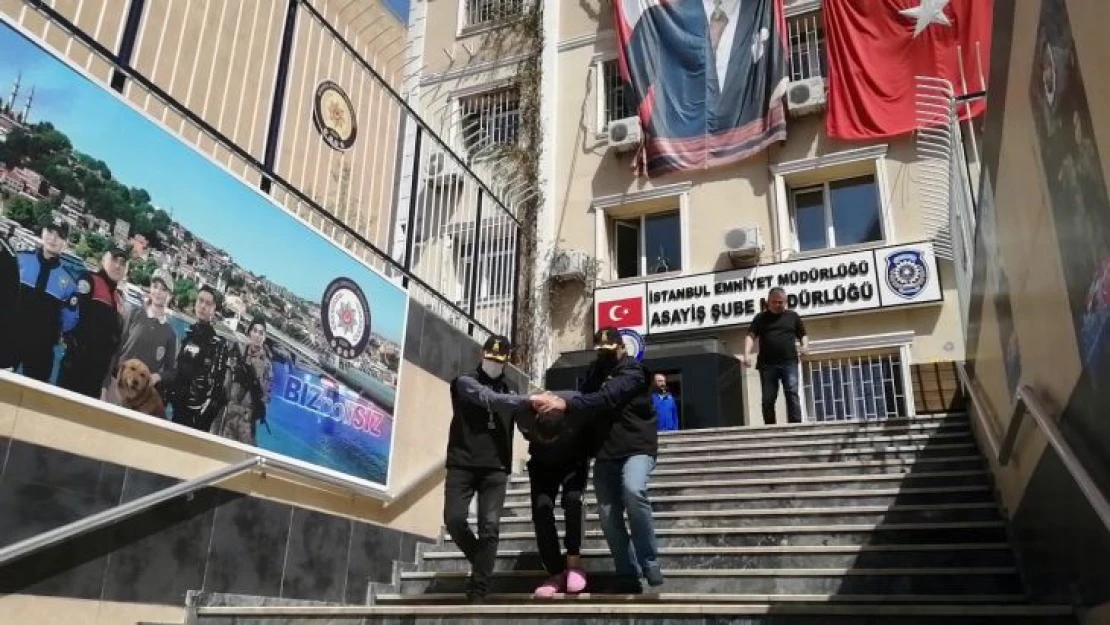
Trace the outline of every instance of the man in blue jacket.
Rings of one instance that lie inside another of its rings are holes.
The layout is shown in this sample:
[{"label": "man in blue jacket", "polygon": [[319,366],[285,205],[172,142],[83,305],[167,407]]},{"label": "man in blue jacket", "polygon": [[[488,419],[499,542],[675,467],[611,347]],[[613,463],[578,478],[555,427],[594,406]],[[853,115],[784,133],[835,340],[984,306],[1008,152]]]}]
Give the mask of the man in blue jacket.
[{"label": "man in blue jacket", "polygon": [[55,347],[59,345],[62,335],[73,330],[78,322],[78,284],[76,279],[62,263],[61,258],[68,234],[68,226],[64,221],[54,220],[42,230],[42,244],[37,250],[17,252],[20,280],[20,298],[15,322],[17,330],[12,361],[8,365],[18,370],[20,366],[25,376],[42,381],[48,381],[53,370]]},{"label": "man in blue jacket", "polygon": [[657,414],[659,431],[675,431],[679,429],[678,411],[676,399],[669,391],[665,375],[657,372],[654,376],[654,387],[652,395],[653,403]]},{"label": "man in blue jacket", "polygon": [[597,358],[590,366],[579,394],[568,399],[552,394],[534,397],[533,406],[540,412],[563,411],[569,417],[588,420],[593,436],[594,465],[593,475],[602,529],[611,552],[618,577],[614,590],[632,593],[642,592],[641,575],[654,587],[664,583],[658,560],[658,551],[651,504],[648,494],[648,479],[655,466],[658,447],[657,417],[648,391],[647,373],[641,363],[626,354],[624,343],[616,328],[607,327],[599,330],[594,337]]}]

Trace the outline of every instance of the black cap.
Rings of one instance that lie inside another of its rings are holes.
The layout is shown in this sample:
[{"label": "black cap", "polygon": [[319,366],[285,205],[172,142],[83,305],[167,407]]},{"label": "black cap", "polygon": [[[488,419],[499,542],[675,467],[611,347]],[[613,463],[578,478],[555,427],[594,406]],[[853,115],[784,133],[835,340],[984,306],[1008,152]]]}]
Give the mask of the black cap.
[{"label": "black cap", "polygon": [[491,335],[485,342],[483,346],[483,358],[500,362],[507,362],[511,349],[511,344],[507,337],[500,335]]},{"label": "black cap", "polygon": [[595,349],[616,349],[624,345],[623,339],[617,329],[612,327],[603,327],[596,332],[594,338],[594,343]]},{"label": "black cap", "polygon": [[105,251],[115,257],[126,260],[130,258],[130,249],[116,243],[111,243]]},{"label": "black cap", "polygon": [[44,229],[53,231],[64,238],[69,236],[69,224],[60,218],[54,218],[44,226]]}]

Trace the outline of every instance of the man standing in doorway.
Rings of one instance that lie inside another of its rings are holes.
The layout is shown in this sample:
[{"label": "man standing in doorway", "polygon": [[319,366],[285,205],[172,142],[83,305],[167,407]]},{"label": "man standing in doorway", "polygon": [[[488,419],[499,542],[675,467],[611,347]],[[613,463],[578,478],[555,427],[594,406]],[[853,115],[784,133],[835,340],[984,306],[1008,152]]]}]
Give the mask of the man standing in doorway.
[{"label": "man standing in doorway", "polygon": [[[450,387],[453,414],[450,426],[447,450],[444,513],[444,524],[453,541],[471,564],[472,569],[466,592],[467,600],[473,603],[482,602],[489,591],[490,577],[493,573],[499,536],[499,524],[511,468],[515,413],[530,407],[529,396],[512,394],[504,378],[504,369],[510,353],[510,342],[506,336],[492,336],[484,343],[481,362],[474,372],[461,374],[453,380]],[[469,505],[476,494],[478,499],[477,536],[468,523]]]},{"label": "man standing in doorway", "polygon": [[658,420],[658,428],[659,432],[670,431],[675,431],[679,429],[678,413],[676,399],[669,391],[665,375],[657,372],[654,376],[654,386],[652,397]]},{"label": "man standing in doorway", "polygon": [[767,300],[767,309],[757,314],[751,323],[745,342],[742,364],[750,367],[754,344],[758,340],[758,355],[756,367],[760,374],[762,398],[762,413],[765,424],[770,425],[776,423],[775,408],[781,382],[786,399],[788,422],[801,423],[801,411],[799,393],[799,355],[805,355],[808,349],[808,337],[803,323],[798,313],[787,309],[787,295],[781,287],[774,287],[769,293]]}]

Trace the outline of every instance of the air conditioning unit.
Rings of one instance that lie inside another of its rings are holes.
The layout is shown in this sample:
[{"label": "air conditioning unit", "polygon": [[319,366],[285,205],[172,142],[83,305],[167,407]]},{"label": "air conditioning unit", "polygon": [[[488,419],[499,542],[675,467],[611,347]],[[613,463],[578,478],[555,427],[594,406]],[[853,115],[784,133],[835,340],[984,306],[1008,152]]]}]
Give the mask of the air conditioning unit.
[{"label": "air conditioning unit", "polygon": [[608,145],[619,153],[635,151],[639,146],[643,137],[639,117],[630,117],[613,121],[608,124],[607,133]]},{"label": "air conditioning unit", "polygon": [[450,160],[447,154],[441,151],[432,151],[426,156],[425,173],[429,182],[436,186],[442,186],[459,182],[461,179],[458,169]]},{"label": "air conditioning unit", "polygon": [[558,250],[553,256],[550,269],[550,276],[553,281],[562,282],[575,280],[584,282],[588,272],[589,257],[585,252],[574,250]]},{"label": "air conditioning unit", "polygon": [[791,82],[787,88],[787,99],[788,111],[792,116],[797,117],[821,111],[826,108],[826,100],[825,79],[821,75]]},{"label": "air conditioning unit", "polygon": [[749,226],[730,230],[724,234],[724,242],[727,253],[733,265],[739,267],[748,267],[758,264],[762,254],[763,246],[760,230],[758,226]]}]

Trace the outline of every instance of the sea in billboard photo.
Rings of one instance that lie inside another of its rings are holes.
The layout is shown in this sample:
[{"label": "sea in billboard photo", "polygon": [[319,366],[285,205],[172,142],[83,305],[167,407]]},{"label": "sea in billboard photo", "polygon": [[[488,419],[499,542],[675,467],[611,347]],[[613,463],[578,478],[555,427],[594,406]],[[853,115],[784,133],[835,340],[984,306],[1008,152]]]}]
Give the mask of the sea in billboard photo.
[{"label": "sea in billboard photo", "polygon": [[406,292],[137,110],[107,88],[90,80],[5,22],[0,22],[0,276],[19,276],[0,283],[0,317],[12,320],[0,329],[0,367],[112,404],[339,472],[383,487],[387,484],[408,303]]}]

